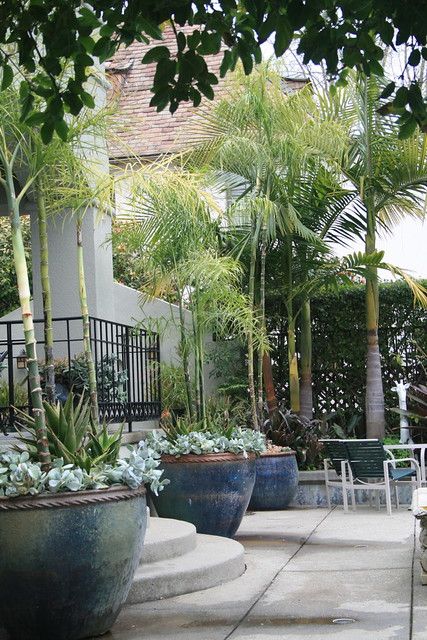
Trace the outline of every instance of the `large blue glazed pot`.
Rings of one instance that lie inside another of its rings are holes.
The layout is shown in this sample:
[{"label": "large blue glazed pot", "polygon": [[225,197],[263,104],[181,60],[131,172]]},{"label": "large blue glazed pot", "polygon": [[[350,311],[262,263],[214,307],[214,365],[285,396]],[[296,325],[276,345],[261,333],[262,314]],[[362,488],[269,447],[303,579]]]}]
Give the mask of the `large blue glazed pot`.
[{"label": "large blue glazed pot", "polygon": [[113,624],[128,594],[135,571],[140,559],[147,521],[146,498],[144,487],[134,490],[124,487],[101,490],[30,497],[0,499],[0,628],[5,627],[11,640],[75,640],[105,634]]},{"label": "large blue glazed pot", "polygon": [[163,456],[160,467],[164,470],[164,476],[171,481],[158,496],[150,495],[159,516],[188,521],[194,524],[198,533],[209,534],[227,537],[232,537],[239,527],[248,505],[252,493],[255,480],[255,457],[252,453],[248,458],[230,453],[198,455],[187,454],[179,457]]},{"label": "large blue glazed pot", "polygon": [[249,509],[254,510],[278,510],[285,509],[295,497],[298,485],[298,468],[296,460],[295,452],[288,452],[268,453],[260,454],[256,461],[256,478],[253,493],[249,505]]}]

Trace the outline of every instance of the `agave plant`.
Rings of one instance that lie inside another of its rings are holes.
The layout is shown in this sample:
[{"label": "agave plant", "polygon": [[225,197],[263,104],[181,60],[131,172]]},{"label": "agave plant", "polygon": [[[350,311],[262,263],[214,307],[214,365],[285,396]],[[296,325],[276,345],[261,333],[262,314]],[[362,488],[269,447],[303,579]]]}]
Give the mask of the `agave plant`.
[{"label": "agave plant", "polygon": [[[93,467],[101,463],[114,464],[117,460],[119,453],[122,427],[115,434],[109,435],[106,423],[99,427],[91,419],[90,401],[82,395],[76,404],[74,395],[71,391],[65,404],[58,403],[54,405],[47,402],[43,402],[46,418],[46,426],[50,453],[52,458],[62,458],[66,464],[72,464],[88,472]],[[29,415],[17,409],[18,414],[25,428],[25,432],[19,432],[19,442],[24,444],[31,457],[35,459],[37,450],[36,445],[37,440],[34,419]],[[16,449],[21,450],[18,444]]]}]

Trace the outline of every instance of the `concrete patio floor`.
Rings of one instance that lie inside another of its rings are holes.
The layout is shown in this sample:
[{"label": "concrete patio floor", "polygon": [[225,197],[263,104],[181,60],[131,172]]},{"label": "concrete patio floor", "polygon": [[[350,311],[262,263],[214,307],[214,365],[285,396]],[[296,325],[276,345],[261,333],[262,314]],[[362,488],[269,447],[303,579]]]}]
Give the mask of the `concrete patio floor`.
[{"label": "concrete patio floor", "polygon": [[401,640],[424,640],[427,636],[427,588],[420,585],[414,518],[404,506],[390,518],[385,512],[361,507],[354,513],[345,514],[341,509],[295,509],[279,512],[259,512],[246,515],[236,538],[245,546],[247,570],[241,577],[221,586],[164,600],[125,607],[112,631],[103,638],[111,640],[281,640],[285,638],[351,640],[384,640],[394,638]]}]

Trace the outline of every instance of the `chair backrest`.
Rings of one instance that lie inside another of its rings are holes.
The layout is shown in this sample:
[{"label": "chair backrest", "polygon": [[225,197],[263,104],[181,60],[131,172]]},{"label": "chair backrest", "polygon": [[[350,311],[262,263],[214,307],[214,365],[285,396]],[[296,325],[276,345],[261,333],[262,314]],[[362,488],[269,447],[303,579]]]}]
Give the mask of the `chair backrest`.
[{"label": "chair backrest", "polygon": [[353,474],[355,478],[384,478],[384,469],[383,462],[387,459],[387,455],[381,442],[376,439],[371,439],[367,440],[348,440],[344,443],[347,450],[347,456]]},{"label": "chair backrest", "polygon": [[348,459],[348,453],[345,444],[344,440],[324,439],[320,440],[324,445],[326,453],[326,457],[330,459],[332,465],[338,476],[341,476],[341,462]]}]

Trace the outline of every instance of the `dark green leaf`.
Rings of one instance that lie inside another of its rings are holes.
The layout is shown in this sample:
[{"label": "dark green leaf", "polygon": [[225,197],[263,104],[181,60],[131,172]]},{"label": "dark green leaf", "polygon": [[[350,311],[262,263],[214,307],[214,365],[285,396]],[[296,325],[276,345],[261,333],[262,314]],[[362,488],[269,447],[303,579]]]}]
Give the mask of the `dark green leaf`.
[{"label": "dark green leaf", "polygon": [[380,95],[380,99],[381,98],[385,99],[388,98],[392,95],[394,91],[396,86],[395,82],[390,82],[383,90]]},{"label": "dark green leaf", "polygon": [[165,59],[170,57],[170,53],[168,47],[164,46],[156,46],[147,52],[142,59],[142,64],[148,64],[162,60],[160,59]]},{"label": "dark green leaf", "polygon": [[54,129],[54,125],[52,121],[47,119],[41,128],[40,132],[42,140],[44,144],[48,144],[51,140],[53,135]]},{"label": "dark green leaf", "polygon": [[13,70],[11,66],[7,64],[4,64],[2,68],[3,73],[2,74],[2,78],[1,89],[2,91],[9,87],[11,84],[13,80]]},{"label": "dark green leaf", "polygon": [[58,135],[64,142],[67,140],[69,128],[65,120],[61,119],[62,120],[55,120],[55,130]]},{"label": "dark green leaf", "polygon": [[414,116],[412,115],[400,126],[399,133],[399,138],[402,139],[406,139],[410,137],[415,131],[417,127],[417,122]]},{"label": "dark green leaf", "polygon": [[408,60],[408,64],[415,67],[420,63],[421,59],[421,54],[419,49],[414,49],[409,56]]}]

